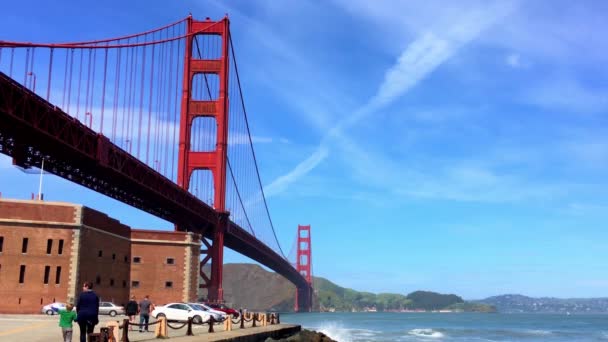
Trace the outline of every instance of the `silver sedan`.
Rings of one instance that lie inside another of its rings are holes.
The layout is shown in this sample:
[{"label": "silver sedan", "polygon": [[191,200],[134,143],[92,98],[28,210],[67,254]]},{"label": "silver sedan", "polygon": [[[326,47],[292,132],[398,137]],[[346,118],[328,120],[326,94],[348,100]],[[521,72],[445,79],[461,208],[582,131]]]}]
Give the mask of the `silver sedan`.
[{"label": "silver sedan", "polygon": [[115,303],[107,302],[100,302],[99,310],[99,314],[106,314],[111,316],[112,317],[116,316],[118,314],[123,315],[125,314],[125,310],[123,306],[119,306],[114,304]]}]

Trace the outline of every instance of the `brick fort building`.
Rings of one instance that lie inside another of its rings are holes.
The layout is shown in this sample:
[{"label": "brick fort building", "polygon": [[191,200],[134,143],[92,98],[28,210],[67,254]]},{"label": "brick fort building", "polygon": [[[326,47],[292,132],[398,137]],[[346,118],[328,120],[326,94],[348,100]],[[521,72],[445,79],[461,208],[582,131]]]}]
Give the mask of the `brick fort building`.
[{"label": "brick fort building", "polygon": [[199,235],[194,233],[132,229],[103,213],[81,205],[67,203],[0,199],[0,292],[4,296],[0,302],[0,313],[40,313],[42,306],[54,302],[74,302],[81,290],[84,281],[92,281],[94,289],[102,301],[110,301],[121,306],[127,303],[130,296],[135,295],[138,300],[147,294],[155,304],[196,300],[198,285],[198,273],[201,243]]}]

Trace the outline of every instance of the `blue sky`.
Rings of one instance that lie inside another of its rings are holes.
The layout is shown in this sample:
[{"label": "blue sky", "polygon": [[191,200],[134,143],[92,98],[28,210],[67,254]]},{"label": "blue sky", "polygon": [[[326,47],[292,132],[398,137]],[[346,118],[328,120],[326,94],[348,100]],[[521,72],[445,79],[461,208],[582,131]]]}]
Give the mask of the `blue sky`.
[{"label": "blue sky", "polygon": [[[192,13],[195,17],[219,19],[228,13],[260,170],[275,227],[284,249],[291,248],[298,224],[312,224],[313,272],[343,286],[365,291],[407,293],[420,289],[454,293],[470,299],[512,292],[536,296],[580,297],[605,296],[608,283],[608,180],[608,74],[607,3],[594,0],[575,4],[565,1],[393,1],[333,0],[329,1],[187,1],[168,4],[160,1],[100,2],[61,1],[11,2],[4,4],[0,19],[0,39],[41,42],[75,41],[125,35],[161,26]],[[46,199],[79,202],[105,212],[132,226],[170,230],[170,224],[48,175],[44,188]],[[38,188],[38,178],[13,169],[4,155],[0,159],[0,189],[3,197],[26,198]],[[242,262],[245,258],[228,251],[225,262]]]}]

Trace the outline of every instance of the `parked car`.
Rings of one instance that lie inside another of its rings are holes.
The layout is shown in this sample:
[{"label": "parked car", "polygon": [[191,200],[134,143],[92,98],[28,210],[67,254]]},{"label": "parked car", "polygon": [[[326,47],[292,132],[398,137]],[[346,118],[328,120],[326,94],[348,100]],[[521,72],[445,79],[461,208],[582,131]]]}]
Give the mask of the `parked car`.
[{"label": "parked car", "polygon": [[151,312],[151,316],[157,318],[164,317],[168,320],[173,321],[186,321],[191,317],[194,323],[201,323],[210,319],[212,313],[205,310],[201,307],[184,303],[170,303],[165,305],[160,306],[156,306],[154,310]]},{"label": "parked car", "polygon": [[58,314],[59,309],[65,309],[66,305],[65,303],[60,302],[56,302],[54,303],[48,304],[43,306],[40,312],[50,315]]},{"label": "parked car", "polygon": [[123,306],[119,306],[113,303],[109,302],[100,302],[99,310],[99,314],[107,314],[111,316],[112,317],[116,316],[118,314],[123,315],[125,314],[125,310]]},{"label": "parked car", "polygon": [[217,310],[216,310],[204,304],[200,303],[188,303],[188,305],[197,309],[205,311],[211,313],[211,314],[214,318],[214,320],[218,321],[225,320],[223,319],[227,316],[224,312]]},{"label": "parked car", "polygon": [[227,315],[231,315],[235,318],[239,318],[239,313],[238,311],[223,304],[207,303],[203,303],[206,305],[210,307],[215,310],[221,311],[227,314]]}]

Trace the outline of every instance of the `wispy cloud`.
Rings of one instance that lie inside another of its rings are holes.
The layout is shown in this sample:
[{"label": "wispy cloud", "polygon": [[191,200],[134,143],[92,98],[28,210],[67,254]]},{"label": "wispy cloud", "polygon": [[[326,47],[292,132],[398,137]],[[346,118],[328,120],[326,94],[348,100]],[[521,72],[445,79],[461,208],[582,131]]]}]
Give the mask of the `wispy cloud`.
[{"label": "wispy cloud", "polygon": [[[500,6],[473,11],[457,19],[441,33],[426,32],[410,43],[397,59],[396,63],[385,72],[384,78],[375,94],[362,106],[352,114],[332,127],[312,155],[296,166],[294,170],[272,182],[268,187],[274,189],[270,194],[277,194],[286,189],[288,184],[292,183],[312,170],[324,160],[329,154],[321,151],[327,151],[329,146],[336,145],[352,155],[357,155],[361,158],[353,158],[357,162],[350,166],[355,168],[359,167],[367,156],[355,143],[344,134],[348,128],[355,125],[371,114],[375,113],[388,106],[415,86],[458,51],[463,46],[477,37],[480,33],[512,10],[512,6]],[[374,167],[383,167],[376,163]]]},{"label": "wispy cloud", "polygon": [[524,97],[525,102],[547,109],[580,113],[596,113],[608,111],[608,89],[592,87],[572,78],[558,78],[544,81],[530,87]]},{"label": "wispy cloud", "polygon": [[329,150],[321,144],[317,150],[305,160],[298,164],[293,170],[286,174],[277,178],[269,185],[264,188],[264,192],[267,197],[271,197],[286,190],[289,185],[307,173],[314,168],[329,155]]},{"label": "wispy cloud", "polygon": [[516,53],[512,53],[508,55],[507,56],[505,60],[507,65],[511,67],[516,69],[521,68],[525,65],[524,64],[520,55],[521,54]]}]

